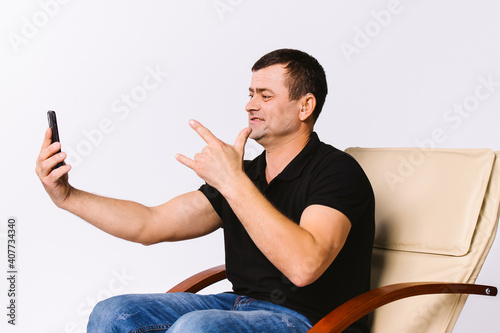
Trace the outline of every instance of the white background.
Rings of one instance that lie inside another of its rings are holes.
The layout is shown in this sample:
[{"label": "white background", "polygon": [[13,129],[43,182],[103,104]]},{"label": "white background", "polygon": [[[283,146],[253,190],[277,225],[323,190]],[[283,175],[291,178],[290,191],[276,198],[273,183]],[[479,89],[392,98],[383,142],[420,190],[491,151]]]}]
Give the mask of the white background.
[{"label": "white background", "polygon": [[[245,104],[251,75],[250,67],[263,54],[281,47],[299,48],[315,56],[326,69],[330,92],[316,129],[321,139],[342,149],[351,146],[378,147],[432,145],[438,147],[500,149],[498,126],[500,122],[500,2],[494,0],[460,1],[362,1],[358,0],[328,1],[199,0],[185,1],[86,1],[26,0],[0,3],[0,137],[1,147],[0,220],[0,265],[5,276],[7,269],[7,218],[14,215],[18,220],[17,238],[18,290],[16,327],[7,324],[7,280],[0,278],[0,331],[5,332],[84,332],[88,313],[98,299],[122,293],[163,292],[194,272],[223,262],[223,245],[220,231],[201,239],[146,247],[114,238],[53,205],[35,175],[34,167],[46,126],[46,110],[56,109],[63,149],[71,154],[70,180],[73,186],[103,195],[133,200],[155,206],[174,196],[198,188],[202,181],[173,159],[177,151],[191,156],[203,148],[203,141],[188,127],[188,119],[196,118],[229,143],[246,124]],[[499,331],[500,298],[471,296],[453,332]],[[477,282],[500,286],[500,244],[495,242]],[[254,142],[247,143],[247,158],[256,156],[261,148]],[[485,79],[490,85],[479,87]],[[455,112],[460,107],[466,112]]]}]

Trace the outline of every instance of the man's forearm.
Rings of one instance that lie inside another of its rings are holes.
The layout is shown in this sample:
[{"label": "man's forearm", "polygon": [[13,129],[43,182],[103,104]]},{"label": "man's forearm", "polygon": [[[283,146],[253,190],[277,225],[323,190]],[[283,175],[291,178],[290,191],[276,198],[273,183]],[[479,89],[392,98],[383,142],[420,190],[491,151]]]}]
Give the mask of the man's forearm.
[{"label": "man's forearm", "polygon": [[93,194],[73,188],[72,188],[68,197],[59,207],[68,211],[78,216],[98,228],[114,236],[131,241],[145,244],[150,243],[146,230],[146,226],[155,218],[148,207],[135,202],[104,197]]}]

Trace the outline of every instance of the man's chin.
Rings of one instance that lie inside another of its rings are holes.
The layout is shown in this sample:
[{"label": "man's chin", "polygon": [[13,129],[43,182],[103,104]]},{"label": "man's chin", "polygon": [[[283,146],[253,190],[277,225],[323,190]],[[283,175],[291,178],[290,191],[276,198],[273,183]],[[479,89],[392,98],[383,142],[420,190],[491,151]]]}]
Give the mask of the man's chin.
[{"label": "man's chin", "polygon": [[254,140],[258,142],[258,141],[262,139],[263,137],[262,133],[259,133],[259,132],[252,129],[252,131],[249,136],[249,138]]}]

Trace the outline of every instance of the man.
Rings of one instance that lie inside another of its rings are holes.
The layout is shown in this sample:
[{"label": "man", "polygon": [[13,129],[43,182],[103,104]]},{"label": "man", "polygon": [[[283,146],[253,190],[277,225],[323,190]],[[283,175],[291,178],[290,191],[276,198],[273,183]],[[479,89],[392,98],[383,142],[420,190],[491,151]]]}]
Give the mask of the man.
[{"label": "man", "polygon": [[[177,160],[193,170],[206,182],[200,189],[177,197],[157,207],[146,207],[137,203],[96,196],[71,187],[68,182],[69,164],[51,171],[52,167],[66,158],[64,153],[57,153],[60,143],[50,144],[50,129],[46,133],[36,170],[46,190],[56,205],[81,217],[97,227],[115,236],[144,244],[181,240],[201,236],[223,227],[225,243],[227,277],[233,285],[233,292],[214,295],[195,295],[186,293],[118,296],[98,303],[89,319],[88,332],[265,332],[305,332],[320,318],[339,305],[369,288],[371,252],[374,232],[374,201],[372,189],[362,169],[349,155],[319,141],[313,127],[321,111],[327,92],[326,78],[322,67],[314,58],[299,50],[281,49],[267,54],[255,63],[249,92],[250,100],[246,107],[250,127],[241,130],[233,146],[222,142],[198,122],[191,120],[189,124],[208,145],[192,159],[178,153]],[[263,154],[252,161],[243,161],[244,146],[249,137],[265,147]],[[368,332],[364,318],[350,328],[348,332]]]}]

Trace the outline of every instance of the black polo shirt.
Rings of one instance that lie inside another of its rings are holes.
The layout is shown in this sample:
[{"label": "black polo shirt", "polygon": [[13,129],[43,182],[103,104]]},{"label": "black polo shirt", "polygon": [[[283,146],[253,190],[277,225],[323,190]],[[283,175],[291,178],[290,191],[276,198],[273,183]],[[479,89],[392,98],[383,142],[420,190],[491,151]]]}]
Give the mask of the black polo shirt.
[{"label": "black polo shirt", "polygon": [[289,164],[283,171],[268,184],[265,177],[266,157],[264,152],[252,161],[245,161],[244,168],[247,175],[266,198],[282,213],[294,222],[299,224],[302,213],[309,205],[317,204],[327,206],[338,210],[348,217],[351,223],[351,228],[347,241],[338,256],[324,274],[312,284],[300,288],[292,284],[262,253],[253,242],[225,199],[217,190],[206,184],[199,188],[207,197],[223,221],[227,277],[232,284],[234,293],[280,304],[303,314],[314,323],[342,303],[369,289],[370,285],[370,266],[374,232],[374,195],[370,184],[365,174],[357,162],[348,154],[320,141],[316,133],[312,133],[310,140],[304,148]]}]

